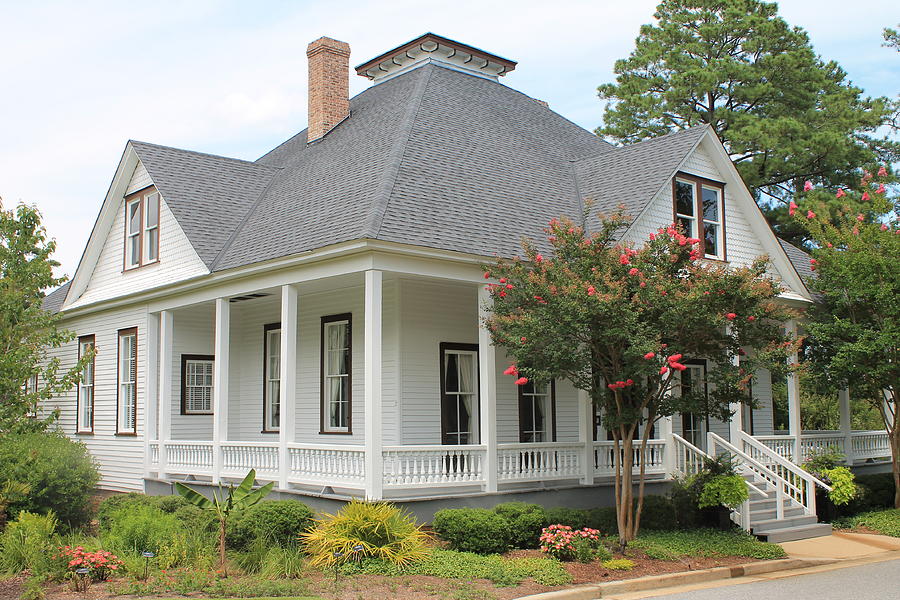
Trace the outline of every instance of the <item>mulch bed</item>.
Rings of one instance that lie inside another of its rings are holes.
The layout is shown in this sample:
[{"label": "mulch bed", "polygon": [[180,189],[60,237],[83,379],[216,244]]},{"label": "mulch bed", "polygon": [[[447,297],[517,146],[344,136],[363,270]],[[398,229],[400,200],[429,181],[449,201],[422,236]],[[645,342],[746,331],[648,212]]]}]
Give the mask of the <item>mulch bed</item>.
[{"label": "mulch bed", "polygon": [[[343,576],[336,582],[326,573],[310,572],[307,578],[311,594],[334,600],[391,600],[397,598],[408,600],[450,600],[454,598],[470,598],[480,600],[510,600],[532,594],[561,589],[568,586],[549,587],[527,580],[515,587],[498,587],[488,580],[457,580],[415,575],[394,577],[369,575]],[[646,576],[757,562],[753,559],[744,557],[698,558],[670,561],[650,559],[640,551],[630,549],[627,556],[637,564],[630,571],[615,571],[606,569],[597,561],[590,563],[564,563],[565,568],[573,577],[573,585],[628,579]],[[46,588],[47,600],[110,600],[123,597],[114,595],[105,583],[92,586],[86,594],[72,592],[68,586],[60,584]],[[0,580],[0,600],[17,600],[21,591],[22,579]],[[543,556],[538,550],[519,550],[506,554],[509,558]],[[169,593],[167,597],[178,597],[177,593]]]}]

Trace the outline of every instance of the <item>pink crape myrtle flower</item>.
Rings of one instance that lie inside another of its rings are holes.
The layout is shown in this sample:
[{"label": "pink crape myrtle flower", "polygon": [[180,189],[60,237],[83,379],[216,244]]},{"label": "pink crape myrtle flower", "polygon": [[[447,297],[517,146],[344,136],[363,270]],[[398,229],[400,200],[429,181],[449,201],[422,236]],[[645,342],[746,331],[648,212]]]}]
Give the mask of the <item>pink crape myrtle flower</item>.
[{"label": "pink crape myrtle flower", "polygon": [[813,184],[808,179],[804,184],[803,190],[806,192],[811,191],[813,188]]}]

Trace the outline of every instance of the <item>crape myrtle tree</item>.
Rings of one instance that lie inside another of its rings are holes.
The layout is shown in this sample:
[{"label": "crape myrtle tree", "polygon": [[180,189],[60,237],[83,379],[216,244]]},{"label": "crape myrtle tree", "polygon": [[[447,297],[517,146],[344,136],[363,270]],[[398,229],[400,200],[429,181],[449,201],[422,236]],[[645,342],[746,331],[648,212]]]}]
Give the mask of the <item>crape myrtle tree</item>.
[{"label": "crape myrtle tree", "polygon": [[854,178],[857,165],[897,159],[897,144],[885,138],[881,125],[891,124],[898,103],[886,97],[869,98],[848,80],[846,72],[836,63],[817,56],[804,29],[793,27],[778,15],[778,4],[756,0],[662,0],[654,15],[656,22],[642,26],[631,55],[614,63],[615,81],[598,86],[600,97],[610,101],[605,108],[604,124],[596,133],[628,144],[702,124],[709,124],[724,144],[730,156],[780,236],[799,245],[805,244],[804,232],[787,215],[786,204],[807,178],[827,185],[846,185]]},{"label": "crape myrtle tree", "polygon": [[[567,219],[553,219],[546,230],[552,250],[543,256],[531,241],[523,242],[525,258],[500,259],[487,270],[493,313],[485,320],[495,344],[504,348],[514,361],[505,373],[516,378],[517,385],[563,377],[585,392],[601,411],[606,429],[612,433],[615,451],[615,492],[619,541],[625,546],[639,531],[644,492],[644,464],[637,465],[638,489],[635,497],[634,445],[644,456],[652,423],[681,411],[726,420],[732,418],[730,403],[749,403],[748,385],[756,368],[784,368],[790,342],[785,335],[782,321],[790,316],[775,300],[780,288],[766,273],[766,261],[763,257],[747,267],[727,268],[724,264],[700,260],[699,240],[685,237],[674,225],[659,230],[639,247],[618,241],[630,221],[620,212],[608,217],[602,216],[594,233]],[[708,394],[680,387],[680,374],[689,358],[707,358]]]},{"label": "crape myrtle tree", "polygon": [[15,209],[5,210],[0,200],[0,434],[42,430],[54,421],[57,415],[52,413],[41,418],[34,416],[38,403],[71,389],[77,382],[92,353],[87,353],[70,369],[63,369],[58,358],[48,359],[48,350],[71,341],[75,335],[58,327],[59,316],[48,313],[41,307],[46,290],[62,284],[64,279],[53,276],[53,268],[60,264],[51,258],[56,241],[48,240],[37,209],[20,203]]},{"label": "crape myrtle tree", "polygon": [[[805,190],[791,206],[792,215],[798,224],[806,229],[815,244],[810,261],[816,274],[809,283],[819,296],[819,301],[809,313],[807,355],[812,373],[837,387],[849,387],[854,398],[865,400],[879,413],[890,440],[895,484],[895,507],[900,508],[900,426],[896,409],[900,404],[900,223],[897,206],[888,196],[888,185],[896,180],[885,167],[864,171],[856,189],[820,189],[807,182]],[[846,203],[843,209],[827,219],[821,216],[835,200]]]}]

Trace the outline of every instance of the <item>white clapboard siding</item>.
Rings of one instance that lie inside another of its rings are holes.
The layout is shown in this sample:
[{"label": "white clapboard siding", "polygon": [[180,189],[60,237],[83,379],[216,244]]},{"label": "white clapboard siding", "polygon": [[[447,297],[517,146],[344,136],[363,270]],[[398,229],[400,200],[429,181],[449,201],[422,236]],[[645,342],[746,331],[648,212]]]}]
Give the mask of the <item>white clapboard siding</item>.
[{"label": "white clapboard siding", "polygon": [[137,165],[136,165],[130,181],[125,191],[126,196],[143,189],[153,184],[148,172],[140,160]]},{"label": "white clapboard siding", "polygon": [[[101,475],[99,486],[104,489],[126,491],[143,490],[143,480],[145,377],[144,366],[147,354],[146,335],[147,314],[145,307],[124,308],[73,319],[64,320],[62,326],[80,336],[94,334],[97,351],[95,359],[95,378],[94,431],[93,435],[75,434],[77,394],[75,389],[50,400],[42,407],[43,411],[60,409],[60,418],[58,424],[62,431],[85,444],[97,462]],[[138,328],[137,367],[138,408],[137,413],[137,436],[116,436],[117,394],[117,361],[118,329]],[[77,339],[49,352],[49,358],[59,357],[63,369],[71,367],[77,361],[78,351]]]},{"label": "white clapboard siding", "polygon": [[182,376],[181,367],[183,354],[214,355],[214,304],[208,303],[176,311],[173,315],[173,342],[171,416],[172,439],[191,440],[212,440],[212,415],[181,415],[181,394]]},{"label": "white clapboard siding", "polygon": [[758,407],[753,410],[753,430],[754,435],[770,435],[774,434],[774,421],[772,387],[771,373],[765,369],[758,370],[752,382],[752,387],[753,395]]},{"label": "white clapboard siding", "polygon": [[[160,203],[160,258],[157,263],[124,272],[125,207],[123,200],[119,205],[111,228],[102,242],[103,247],[84,293],[77,299],[70,298],[68,307],[75,307],[169,284],[205,274],[209,272],[194,250],[163,198]],[[129,188],[143,189],[149,180],[143,167],[139,164]]]}]

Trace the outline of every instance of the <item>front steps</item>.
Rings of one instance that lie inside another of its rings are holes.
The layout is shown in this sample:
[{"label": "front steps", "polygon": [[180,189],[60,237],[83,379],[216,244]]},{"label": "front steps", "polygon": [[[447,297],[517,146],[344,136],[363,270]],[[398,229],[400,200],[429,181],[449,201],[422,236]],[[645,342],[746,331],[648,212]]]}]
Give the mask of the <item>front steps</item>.
[{"label": "front steps", "polygon": [[780,520],[777,516],[777,501],[774,493],[764,480],[757,479],[752,475],[748,474],[743,476],[747,482],[764,492],[763,495],[751,490],[749,503],[750,513],[750,528],[752,533],[765,541],[777,543],[811,538],[830,535],[832,531],[831,523],[818,523],[816,515],[807,515],[803,507],[792,503],[790,499],[783,499],[783,516]]}]

